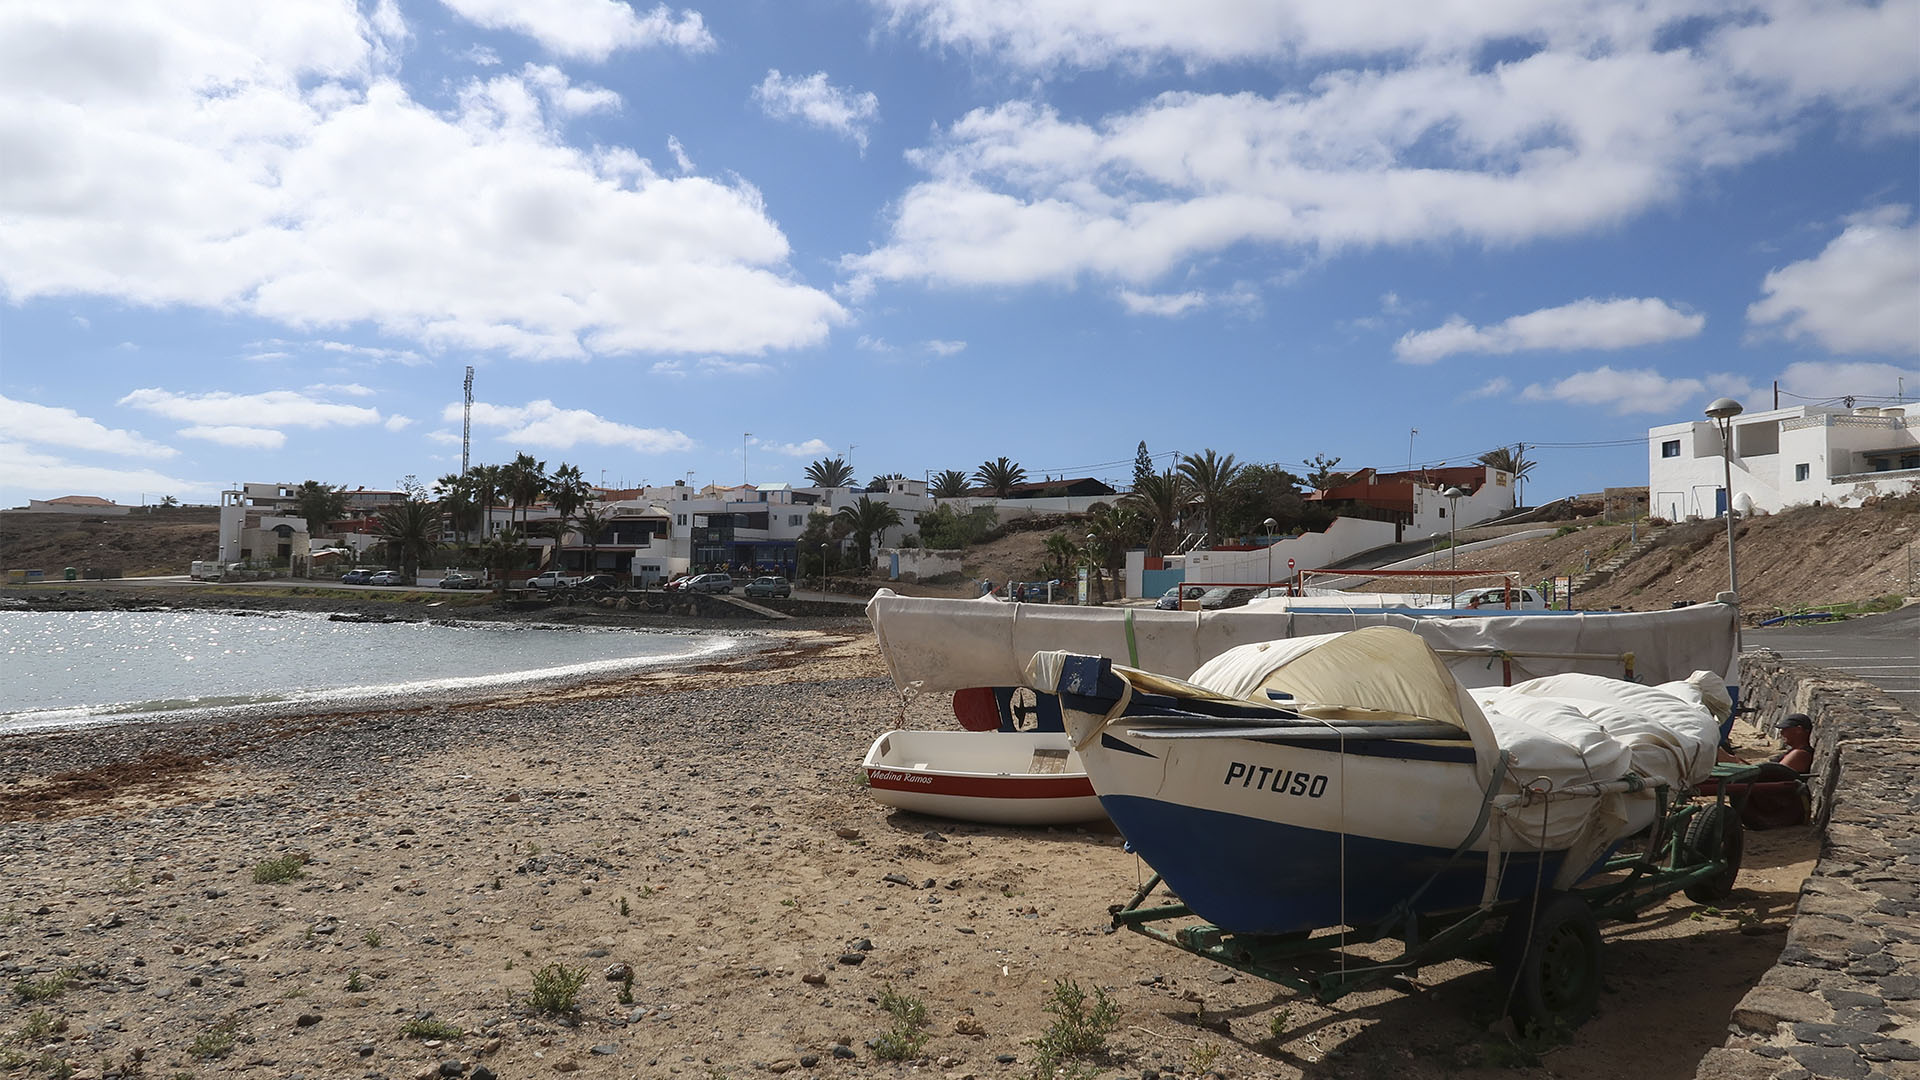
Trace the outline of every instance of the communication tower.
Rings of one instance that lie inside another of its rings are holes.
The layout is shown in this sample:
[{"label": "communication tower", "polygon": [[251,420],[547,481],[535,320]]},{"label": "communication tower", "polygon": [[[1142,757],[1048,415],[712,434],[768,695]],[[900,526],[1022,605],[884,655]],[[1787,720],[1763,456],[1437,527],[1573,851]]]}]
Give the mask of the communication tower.
[{"label": "communication tower", "polygon": [[462,476],[466,475],[470,467],[471,412],[473,401],[473,390],[474,368],[468,365],[465,370],[464,389],[464,404],[462,450]]}]

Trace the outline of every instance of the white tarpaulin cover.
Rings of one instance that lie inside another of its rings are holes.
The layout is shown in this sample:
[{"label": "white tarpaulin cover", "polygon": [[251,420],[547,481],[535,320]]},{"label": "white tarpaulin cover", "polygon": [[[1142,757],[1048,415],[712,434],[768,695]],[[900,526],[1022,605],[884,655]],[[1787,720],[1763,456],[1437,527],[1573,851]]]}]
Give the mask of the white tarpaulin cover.
[{"label": "white tarpaulin cover", "polygon": [[[893,679],[902,690],[949,691],[973,687],[1024,686],[1026,664],[1036,652],[1056,650],[1099,656],[1171,677],[1186,679],[1207,661],[1239,645],[1347,631],[1366,626],[1394,626],[1413,631],[1438,651],[1461,686],[1500,686],[1509,662],[1513,682],[1572,671],[1621,677],[1620,654],[1633,653],[1635,682],[1654,683],[1683,680],[1699,669],[1732,675],[1735,611],[1730,605],[1710,604],[1645,613],[1563,613],[1428,617],[1393,612],[1315,613],[1236,609],[1194,612],[1015,604],[990,599],[960,600],[903,597],[882,589],[866,607]],[[1130,659],[1128,640],[1130,614],[1138,656]],[[1510,661],[1490,654],[1504,649]]]}]

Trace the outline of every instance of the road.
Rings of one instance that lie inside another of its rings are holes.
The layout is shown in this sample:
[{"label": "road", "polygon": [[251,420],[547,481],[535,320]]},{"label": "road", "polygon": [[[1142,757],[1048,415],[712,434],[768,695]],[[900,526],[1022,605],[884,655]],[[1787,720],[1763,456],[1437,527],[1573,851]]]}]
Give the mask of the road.
[{"label": "road", "polygon": [[1743,635],[1743,649],[1770,648],[1785,657],[1852,674],[1881,688],[1911,712],[1920,715],[1920,603],[1889,613],[1826,624],[1747,629]]}]

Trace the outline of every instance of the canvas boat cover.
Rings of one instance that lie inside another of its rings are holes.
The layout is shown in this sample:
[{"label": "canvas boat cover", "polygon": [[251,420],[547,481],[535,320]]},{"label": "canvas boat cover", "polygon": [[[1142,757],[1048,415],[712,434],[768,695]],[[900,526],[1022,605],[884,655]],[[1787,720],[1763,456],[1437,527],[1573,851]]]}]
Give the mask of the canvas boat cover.
[{"label": "canvas boat cover", "polygon": [[1313,613],[1242,608],[1199,612],[1014,604],[988,598],[961,600],[903,597],[881,589],[866,607],[896,686],[913,692],[1025,685],[1025,665],[1035,653],[1054,649],[1102,657],[1174,678],[1187,679],[1205,663],[1237,646],[1378,626],[1409,629],[1438,651],[1457,682],[1466,687],[1499,686],[1510,669],[1512,682],[1575,671],[1620,678],[1622,654],[1633,653],[1635,682],[1654,684],[1684,679],[1702,669],[1733,679],[1735,608],[1719,603],[1644,613],[1560,613],[1433,617],[1394,612]]}]

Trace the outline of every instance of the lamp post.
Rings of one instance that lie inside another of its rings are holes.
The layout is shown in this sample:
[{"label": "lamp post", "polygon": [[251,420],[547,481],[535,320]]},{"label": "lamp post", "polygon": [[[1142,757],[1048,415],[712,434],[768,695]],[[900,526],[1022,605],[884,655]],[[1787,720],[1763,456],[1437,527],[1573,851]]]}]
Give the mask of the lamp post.
[{"label": "lamp post", "polygon": [[1273,581],[1272,556],[1272,548],[1274,544],[1273,533],[1277,526],[1277,521],[1269,516],[1262,523],[1265,534],[1268,541],[1267,547],[1267,569],[1266,582],[1270,587]]},{"label": "lamp post", "polygon": [[1451,486],[1442,493],[1450,502],[1450,517],[1451,525],[1450,546],[1451,570],[1457,570],[1457,529],[1458,519],[1457,508],[1459,499],[1468,493],[1458,486]]},{"label": "lamp post", "polygon": [[1729,590],[1738,602],[1737,568],[1734,545],[1734,502],[1731,489],[1731,457],[1732,453],[1731,432],[1733,419],[1743,411],[1743,405],[1727,396],[1714,400],[1704,412],[1717,426],[1722,436],[1723,473],[1726,504],[1726,522],[1729,568]]}]

